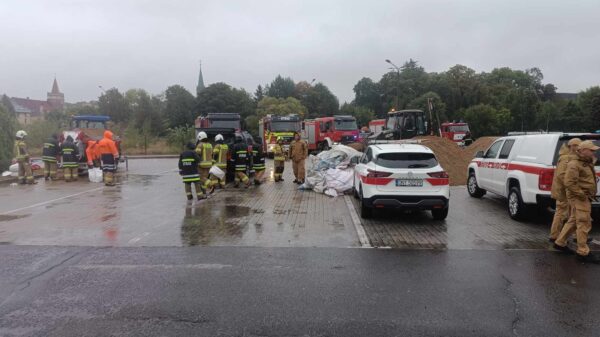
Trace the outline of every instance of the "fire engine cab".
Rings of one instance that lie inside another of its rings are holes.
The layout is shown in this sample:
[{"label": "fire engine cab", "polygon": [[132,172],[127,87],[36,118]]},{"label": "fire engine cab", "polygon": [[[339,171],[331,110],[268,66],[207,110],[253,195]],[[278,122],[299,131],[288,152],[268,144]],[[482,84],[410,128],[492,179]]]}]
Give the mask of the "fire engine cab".
[{"label": "fire engine cab", "polygon": [[283,139],[283,148],[284,152],[289,152],[289,145],[294,137],[294,133],[301,131],[302,125],[301,118],[297,115],[282,116],[272,115],[268,115],[259,120],[259,134],[263,140],[263,150],[269,157],[273,157],[273,150],[279,137]]},{"label": "fire engine cab", "polygon": [[467,123],[463,122],[447,122],[441,124],[441,136],[455,142],[460,146],[465,146],[469,145],[472,141],[469,127]]},{"label": "fire engine cab", "polygon": [[353,116],[341,115],[334,115],[336,116],[319,118],[304,121],[304,129],[302,134],[303,138],[307,141],[309,150],[314,151],[324,151],[330,149],[333,144],[346,144],[358,141],[359,137],[359,132],[356,120]]}]

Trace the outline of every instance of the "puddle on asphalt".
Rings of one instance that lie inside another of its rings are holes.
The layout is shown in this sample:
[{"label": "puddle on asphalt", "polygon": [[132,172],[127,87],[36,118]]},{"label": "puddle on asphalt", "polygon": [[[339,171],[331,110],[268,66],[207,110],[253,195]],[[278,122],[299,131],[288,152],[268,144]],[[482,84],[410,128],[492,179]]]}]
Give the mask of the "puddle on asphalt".
[{"label": "puddle on asphalt", "polygon": [[19,219],[24,218],[30,215],[31,214],[27,214],[25,215],[0,215],[0,222],[3,222],[15,220]]},{"label": "puddle on asphalt", "polygon": [[244,229],[248,224],[242,219],[250,214],[251,209],[245,206],[231,205],[227,205],[220,207],[211,207],[207,205],[204,207],[186,207],[185,214],[181,228],[182,242],[186,245],[192,246],[201,245],[207,245],[216,241],[236,242],[242,239]]}]

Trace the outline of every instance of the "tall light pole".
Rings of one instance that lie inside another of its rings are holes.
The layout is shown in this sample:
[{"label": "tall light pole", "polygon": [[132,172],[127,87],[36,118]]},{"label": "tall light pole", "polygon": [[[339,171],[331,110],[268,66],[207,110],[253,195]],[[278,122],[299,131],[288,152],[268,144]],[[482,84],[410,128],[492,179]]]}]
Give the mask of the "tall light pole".
[{"label": "tall light pole", "polygon": [[397,74],[397,80],[398,80],[396,88],[395,111],[399,109],[399,98],[400,78],[400,68],[394,64],[391,60],[387,59],[386,58],[385,62],[390,64],[393,67],[389,69],[395,69]]},{"label": "tall light pole", "polygon": [[315,81],[317,79],[313,78],[310,83],[311,86]]}]

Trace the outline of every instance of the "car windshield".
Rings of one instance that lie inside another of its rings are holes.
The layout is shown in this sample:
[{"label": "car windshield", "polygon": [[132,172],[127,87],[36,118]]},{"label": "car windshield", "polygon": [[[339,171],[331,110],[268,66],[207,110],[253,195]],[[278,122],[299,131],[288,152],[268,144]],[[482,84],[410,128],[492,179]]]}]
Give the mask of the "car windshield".
[{"label": "car windshield", "polygon": [[275,121],[271,123],[271,131],[278,132],[291,132],[300,131],[300,122],[294,121]]},{"label": "car windshield", "polygon": [[357,130],[358,128],[356,121],[357,120],[347,119],[335,119],[335,129],[338,130],[344,131],[351,130]]},{"label": "car windshield", "polygon": [[230,128],[239,129],[240,127],[240,121],[238,120],[222,120],[216,119],[218,120],[211,120],[210,122],[210,126],[214,128]]},{"label": "car windshield", "polygon": [[468,125],[455,125],[453,126],[449,126],[448,129],[449,132],[469,132],[469,128]]},{"label": "car windshield", "polygon": [[438,162],[434,155],[430,153],[381,153],[373,161],[376,165],[388,168],[395,168],[399,169],[404,168],[429,168],[437,166]]}]

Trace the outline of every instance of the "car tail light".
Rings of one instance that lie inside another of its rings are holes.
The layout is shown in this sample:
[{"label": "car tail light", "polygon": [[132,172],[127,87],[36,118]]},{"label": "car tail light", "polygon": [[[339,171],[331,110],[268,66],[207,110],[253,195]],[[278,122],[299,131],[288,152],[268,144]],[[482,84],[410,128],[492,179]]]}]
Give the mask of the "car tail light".
[{"label": "car tail light", "polygon": [[380,171],[375,171],[370,169],[366,170],[368,171],[367,177],[370,178],[382,178],[389,177],[393,173]]},{"label": "car tail light", "polygon": [[434,172],[428,173],[429,176],[433,178],[449,178],[449,176],[446,171],[443,171],[439,172]]},{"label": "car tail light", "polygon": [[552,185],[554,174],[554,169],[545,169],[540,171],[539,175],[538,186],[540,190],[545,191],[550,191],[552,187]]}]

